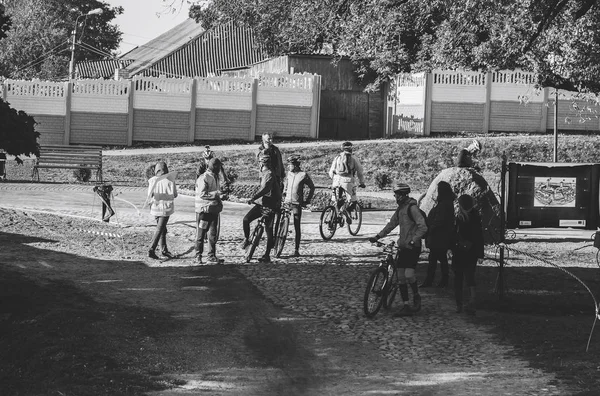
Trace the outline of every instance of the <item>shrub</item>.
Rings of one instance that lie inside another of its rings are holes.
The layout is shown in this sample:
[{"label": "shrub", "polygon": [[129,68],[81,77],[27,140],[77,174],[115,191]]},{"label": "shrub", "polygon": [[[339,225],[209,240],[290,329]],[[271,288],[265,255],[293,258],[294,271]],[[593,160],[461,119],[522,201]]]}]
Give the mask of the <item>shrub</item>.
[{"label": "shrub", "polygon": [[374,178],[375,184],[380,190],[382,190],[386,187],[390,186],[392,182],[392,178],[390,177],[388,173],[378,171],[374,174]]},{"label": "shrub", "polygon": [[91,171],[89,168],[85,167],[81,167],[81,168],[76,169],[73,171],[73,175],[76,179],[78,181],[83,182],[87,182],[90,180],[91,176]]}]

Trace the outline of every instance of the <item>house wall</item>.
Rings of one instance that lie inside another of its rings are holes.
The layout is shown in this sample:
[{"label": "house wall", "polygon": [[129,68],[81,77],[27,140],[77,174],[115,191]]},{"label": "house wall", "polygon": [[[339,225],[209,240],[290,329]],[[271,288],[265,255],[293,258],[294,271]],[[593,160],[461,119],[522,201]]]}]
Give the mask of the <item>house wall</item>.
[{"label": "house wall", "polygon": [[196,140],[215,140],[236,139],[252,141],[261,133],[270,132],[280,136],[318,137],[318,113],[320,85],[319,76],[305,74],[299,75],[279,74],[257,78],[233,78],[223,77],[188,79],[172,79],[145,77],[127,81],[97,80],[81,80],[65,83],[6,80],[1,87],[2,96],[17,110],[23,110],[34,116],[37,123],[36,130],[40,132],[40,144],[71,144],[130,145],[135,141],[189,142]]},{"label": "house wall", "polygon": [[[395,94],[392,99],[393,119],[392,132],[406,132],[418,135],[426,135],[443,132],[486,132],[491,131],[544,133],[554,126],[554,89],[535,89],[535,76],[531,73],[515,70],[484,73],[461,71],[435,71],[431,73],[409,74],[399,75],[395,82]],[[558,106],[558,129],[564,131],[599,131],[600,124],[596,116],[596,110],[586,101],[578,98],[574,92],[559,91]]]}]

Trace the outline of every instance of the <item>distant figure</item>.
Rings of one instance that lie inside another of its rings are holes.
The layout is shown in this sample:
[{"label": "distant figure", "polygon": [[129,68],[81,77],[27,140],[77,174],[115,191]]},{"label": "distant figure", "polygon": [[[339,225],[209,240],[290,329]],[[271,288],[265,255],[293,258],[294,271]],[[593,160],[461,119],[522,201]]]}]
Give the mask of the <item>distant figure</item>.
[{"label": "distant figure", "polygon": [[286,177],[286,173],[285,168],[283,162],[282,155],[278,147],[273,144],[273,138],[272,134],[268,133],[264,133],[262,136],[262,140],[257,153],[257,158],[259,161],[259,168],[261,168],[262,164],[260,161],[260,156],[265,152],[269,154],[271,158],[271,163],[272,171],[279,185],[280,189],[283,189],[283,181]]},{"label": "distant figure", "polygon": [[484,255],[484,243],[481,218],[474,206],[474,199],[469,195],[463,194],[458,199],[459,209],[456,219],[457,242],[453,254],[452,265],[455,276],[454,284],[455,288],[456,312],[459,313],[463,311],[463,278],[469,289],[470,295],[470,299],[465,309],[468,314],[475,315],[475,304],[476,292],[475,273],[477,264],[482,263]]},{"label": "distant figure", "polygon": [[[291,204],[291,211],[293,215],[293,219],[295,234],[295,246],[294,257],[300,257],[299,248],[301,237],[301,227],[302,209],[310,204],[315,190],[314,184],[308,173],[300,169],[300,156],[294,155],[287,158],[288,166],[288,173],[284,183],[283,201]],[[306,186],[309,190],[306,200],[304,200],[304,189]]]},{"label": "distant figure", "polygon": [[335,190],[331,200],[335,200],[335,193],[336,187],[341,187],[344,191],[348,199],[349,205],[346,211],[351,212],[355,207],[357,202],[356,187],[356,178],[358,178],[358,187],[364,188],[365,184],[363,168],[359,160],[353,154],[353,144],[347,141],[341,145],[342,151],[339,155],[335,157],[328,172],[329,176],[332,180],[332,188]]},{"label": "distant figure", "polygon": [[[421,309],[421,297],[418,290],[418,286],[415,271],[421,250],[421,240],[427,231],[426,221],[424,217],[421,213],[417,205],[417,201],[409,196],[410,188],[407,184],[399,183],[394,187],[394,196],[398,206],[391,218],[384,228],[374,237],[369,238],[369,242],[373,243],[387,235],[397,227],[399,228],[399,233],[397,243],[398,252],[395,258],[399,280],[399,287],[400,293],[403,303],[401,310],[394,315],[395,317],[410,316]],[[409,307],[409,285],[412,290],[413,296],[413,307]]]},{"label": "distant figure", "polygon": [[457,164],[458,167],[465,167],[474,168],[480,172],[480,167],[476,165],[475,159],[479,153],[483,150],[483,146],[481,142],[476,139],[474,139],[468,147],[462,149],[458,155]]},{"label": "distant figure", "polygon": [[221,264],[224,260],[217,257],[216,252],[218,217],[223,208],[220,193],[220,178],[221,162],[216,157],[209,160],[207,168],[198,178],[196,182],[195,199],[195,206],[197,233],[195,249],[196,251],[196,260],[198,264],[202,264],[202,256],[204,249],[204,239],[206,234],[208,234],[208,252],[207,263],[214,264]]},{"label": "distant figure", "polygon": [[447,255],[448,251],[453,248],[455,241],[455,233],[454,200],[455,196],[449,183],[441,180],[437,185],[437,201],[434,207],[430,211],[428,215],[428,232],[426,240],[426,245],[429,249],[427,276],[425,280],[419,287],[432,287],[434,279],[438,260],[440,263],[440,268],[443,276],[437,286],[441,288],[446,287],[448,283],[449,273],[449,267]]},{"label": "distant figure", "polygon": [[202,153],[203,158],[206,164],[207,166],[208,164],[209,160],[215,157],[214,151],[211,150],[209,145],[207,145],[206,144],[205,149]]},{"label": "distant figure", "polygon": [[172,254],[168,250],[166,242],[167,226],[169,218],[174,212],[174,200],[178,194],[174,180],[174,174],[169,175],[166,162],[160,161],[155,166],[155,176],[149,179],[149,185],[147,197],[151,204],[151,215],[155,216],[157,226],[149,248],[148,257],[155,259],[159,259],[155,252],[156,248],[160,242],[162,256],[168,258],[172,258]]}]

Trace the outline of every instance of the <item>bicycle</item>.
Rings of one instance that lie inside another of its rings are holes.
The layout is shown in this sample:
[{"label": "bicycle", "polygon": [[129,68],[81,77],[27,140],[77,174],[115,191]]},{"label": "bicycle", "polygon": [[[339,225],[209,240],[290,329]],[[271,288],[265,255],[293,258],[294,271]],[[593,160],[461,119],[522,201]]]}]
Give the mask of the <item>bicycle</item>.
[{"label": "bicycle", "polygon": [[261,208],[262,215],[258,220],[249,240],[250,244],[246,247],[245,251],[244,256],[246,263],[250,262],[255,251],[258,245],[266,227],[268,221],[272,221],[272,210],[262,207]]},{"label": "bicycle", "polygon": [[363,308],[365,315],[369,318],[374,317],[382,307],[387,310],[391,308],[399,287],[399,281],[395,263],[395,255],[397,250],[393,241],[386,245],[381,242],[375,242],[374,244],[379,247],[383,247],[383,256],[378,267],[370,275],[364,295]]},{"label": "bicycle", "polygon": [[282,204],[280,214],[277,223],[275,231],[275,243],[274,247],[275,253],[275,257],[279,258],[283,250],[286,240],[289,229],[290,220],[291,212],[291,203],[286,202]]},{"label": "bicycle", "polygon": [[[342,227],[346,224],[350,234],[354,236],[358,234],[362,223],[362,207],[357,201],[353,210],[348,211],[348,204],[344,190],[340,187],[334,187],[334,192],[336,204],[327,206],[321,214],[320,219],[319,230],[321,235],[324,240],[329,240],[333,237],[338,227]],[[351,219],[350,224],[346,219]]]}]

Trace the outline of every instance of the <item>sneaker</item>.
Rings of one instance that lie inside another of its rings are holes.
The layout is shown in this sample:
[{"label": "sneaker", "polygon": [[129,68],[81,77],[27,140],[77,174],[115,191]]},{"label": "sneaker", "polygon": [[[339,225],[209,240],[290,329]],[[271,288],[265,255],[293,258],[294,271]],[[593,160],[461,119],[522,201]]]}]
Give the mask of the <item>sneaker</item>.
[{"label": "sneaker", "polygon": [[248,239],[244,239],[241,246],[241,249],[246,249],[249,245],[250,247],[250,241]]},{"label": "sneaker", "polygon": [[421,298],[420,294],[415,294],[413,298],[413,308],[414,312],[416,312],[420,311],[421,307]]},{"label": "sneaker", "polygon": [[148,257],[154,259],[158,260],[159,258],[156,254],[154,250],[149,250],[148,253]]},{"label": "sneaker", "polygon": [[300,255],[299,250],[295,250],[293,256],[296,257],[300,257]]},{"label": "sneaker", "polygon": [[258,262],[268,263],[272,263],[271,262],[270,256],[266,255],[263,256],[259,258],[258,257]]},{"label": "sneaker", "polygon": [[398,312],[393,315],[395,317],[402,317],[411,316],[414,314],[409,306],[410,305],[405,304]]},{"label": "sneaker", "polygon": [[207,263],[216,264],[222,264],[224,261],[224,259],[218,258],[215,256],[209,256],[207,259]]},{"label": "sneaker", "polygon": [[199,264],[203,264],[202,257],[201,255],[196,255],[195,260],[196,263]]},{"label": "sneaker", "polygon": [[173,256],[168,250],[164,250],[166,251],[161,252],[161,255],[164,257],[169,258],[173,258]]}]

